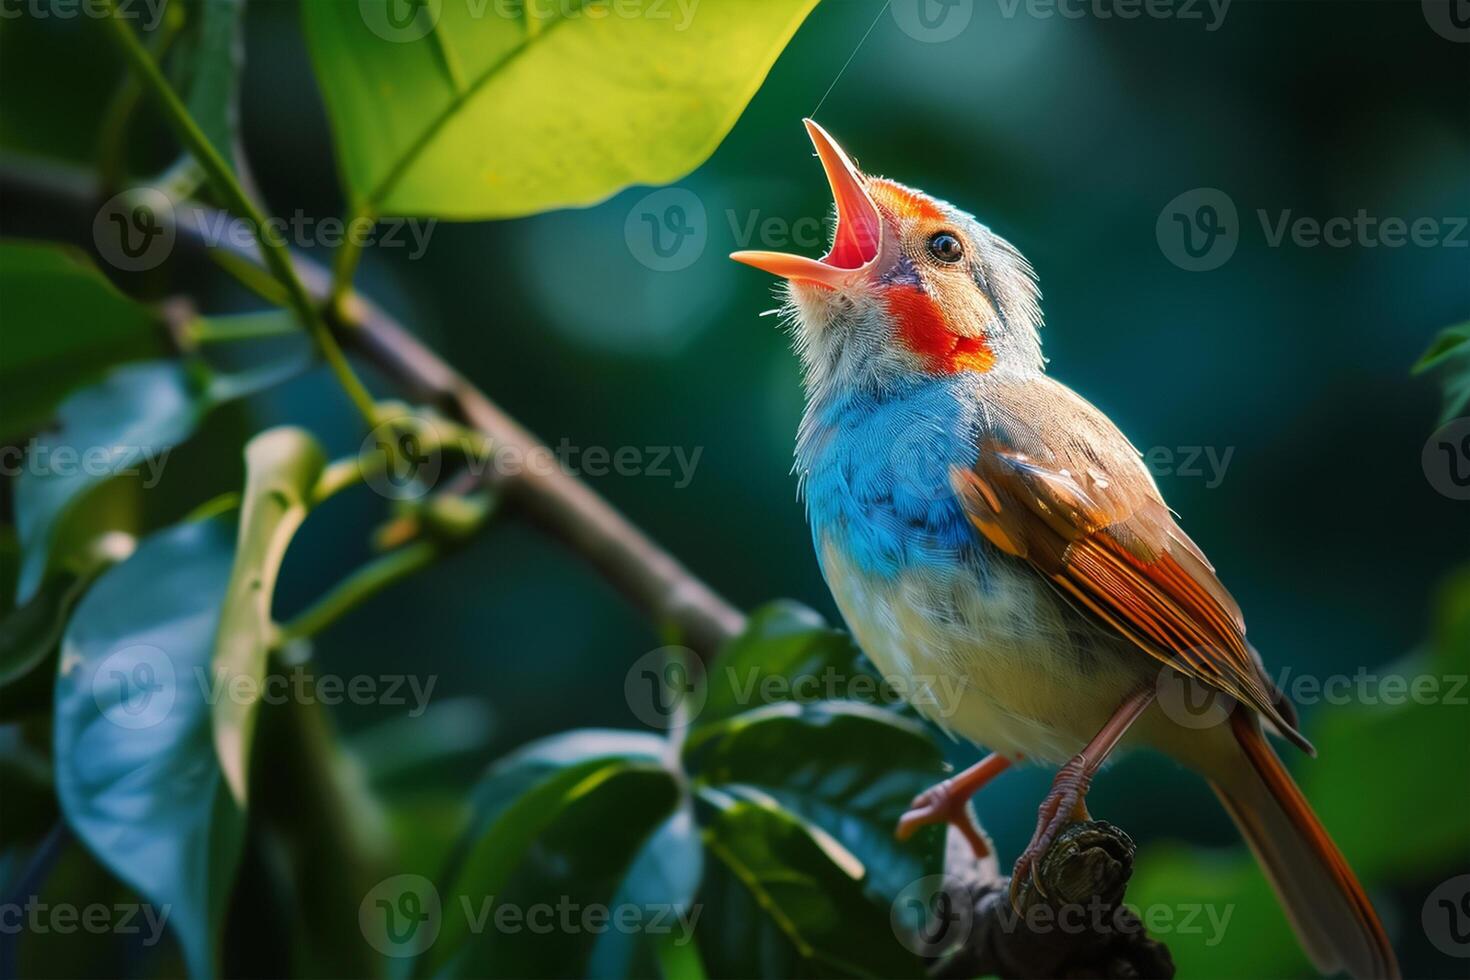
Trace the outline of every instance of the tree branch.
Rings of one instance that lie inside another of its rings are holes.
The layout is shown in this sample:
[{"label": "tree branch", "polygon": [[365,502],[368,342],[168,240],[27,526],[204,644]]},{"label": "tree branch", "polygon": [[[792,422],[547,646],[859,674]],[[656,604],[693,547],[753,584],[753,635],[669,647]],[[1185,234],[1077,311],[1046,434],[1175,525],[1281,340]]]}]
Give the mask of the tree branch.
[{"label": "tree branch", "polygon": [[1014,909],[1010,900],[1010,878],[1001,875],[995,855],[977,862],[965,837],[952,827],[946,842],[945,891],[952,906],[929,958],[931,977],[949,980],[980,976],[1018,977],[1172,978],[1175,969],[1167,947],[1149,937],[1135,913],[1122,903],[1136,847],[1125,832],[1104,822],[1093,821],[1067,826],[1039,862],[1035,881],[1022,883]]},{"label": "tree branch", "polygon": [[[744,616],[642,532],[589,487],[559,467],[523,467],[513,475],[498,475],[491,466],[485,476],[496,482],[505,504],[518,510],[584,559],[659,626],[672,628],[682,642],[707,657],[744,628]],[[325,307],[334,332],[343,345],[360,353],[416,399],[433,404],[491,438],[495,451],[515,450],[524,459],[534,450],[556,459],[540,441],[376,304],[357,293],[348,293],[336,307],[327,307],[332,285],[331,273],[314,261],[292,253],[293,270],[316,304]],[[99,191],[89,175],[48,162],[43,169],[7,158],[0,166],[0,191],[71,210],[89,231]],[[173,215],[180,243],[192,249],[218,248],[259,266],[260,257],[227,241],[214,241],[206,229],[221,227],[222,214],[194,204],[179,204]]]}]

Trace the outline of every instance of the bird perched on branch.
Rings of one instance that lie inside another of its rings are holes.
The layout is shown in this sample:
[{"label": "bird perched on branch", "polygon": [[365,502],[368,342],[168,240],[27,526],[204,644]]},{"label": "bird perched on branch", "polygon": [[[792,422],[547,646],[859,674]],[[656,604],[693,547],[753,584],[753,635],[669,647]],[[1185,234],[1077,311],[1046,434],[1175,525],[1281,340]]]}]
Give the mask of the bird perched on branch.
[{"label": "bird perched on branch", "polygon": [[[835,198],[837,222],[833,245],[821,260],[773,252],[738,252],[731,258],[784,278],[785,311],[803,367],[807,401],[796,453],[816,551],[837,605],[867,655],[929,718],[995,753],[917,798],[898,826],[901,837],[928,823],[954,822],[982,857],[988,846],[967,815],[969,797],[996,774],[1020,759],[1060,767],[1012,881],[1027,875],[1066,823],[1084,817],[1087,786],[1115,746],[1150,745],[1206,776],[1266,870],[1307,953],[1322,972],[1347,971],[1356,977],[1397,977],[1394,954],[1363,889],[1264,736],[1273,732],[1310,753],[1289,701],[1272,684],[1246,634],[1240,610],[1199,548],[1177,525],[1135,448],[1103,413],[1043,371],[1039,295],[1031,267],[1018,250],[961,210],[896,182],[864,175],[820,125],[806,121]],[[1194,687],[1216,698],[1208,712],[1184,716],[1159,702]]]}]

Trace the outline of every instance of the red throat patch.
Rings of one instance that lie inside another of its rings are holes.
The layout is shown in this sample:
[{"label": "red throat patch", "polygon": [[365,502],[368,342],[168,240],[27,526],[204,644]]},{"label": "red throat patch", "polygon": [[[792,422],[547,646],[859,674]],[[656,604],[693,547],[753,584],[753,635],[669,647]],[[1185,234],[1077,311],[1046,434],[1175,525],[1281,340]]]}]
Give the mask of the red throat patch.
[{"label": "red throat patch", "polygon": [[993,366],[995,358],[984,337],[959,335],[950,329],[938,304],[923,290],[910,286],[893,286],[887,292],[885,303],[889,313],[898,326],[901,340],[909,350],[922,357],[931,371],[949,374],[964,370],[986,372]]}]

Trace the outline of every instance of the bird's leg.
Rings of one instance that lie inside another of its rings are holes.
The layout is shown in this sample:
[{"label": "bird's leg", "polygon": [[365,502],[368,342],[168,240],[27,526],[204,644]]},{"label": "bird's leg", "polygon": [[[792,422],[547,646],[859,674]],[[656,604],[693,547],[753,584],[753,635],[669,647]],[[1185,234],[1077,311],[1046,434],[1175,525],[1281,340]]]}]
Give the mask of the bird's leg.
[{"label": "bird's leg", "polygon": [[907,840],[922,826],[941,823],[951,823],[965,836],[977,858],[984,858],[990,855],[990,846],[976,826],[967,809],[968,800],[982,787],[1011,764],[1011,760],[998,754],[991,754],[958,775],[940,782],[915,798],[899,821],[894,835],[900,840]]},{"label": "bird's leg", "polygon": [[1132,724],[1154,700],[1156,689],[1150,685],[1127,698],[1098,733],[1079,753],[1060,768],[1055,777],[1051,789],[1039,808],[1038,823],[1031,842],[1018,860],[1012,873],[1011,896],[1013,904],[1018,893],[1018,883],[1029,873],[1038,890],[1043,890],[1035,870],[1059,832],[1070,823],[1088,819],[1085,798],[1091,779]]}]

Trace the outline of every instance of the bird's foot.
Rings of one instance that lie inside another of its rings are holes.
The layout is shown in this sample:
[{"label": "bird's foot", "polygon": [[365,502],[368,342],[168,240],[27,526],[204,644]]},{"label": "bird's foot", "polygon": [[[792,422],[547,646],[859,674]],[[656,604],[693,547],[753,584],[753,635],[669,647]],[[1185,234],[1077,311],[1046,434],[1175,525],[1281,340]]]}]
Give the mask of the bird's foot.
[{"label": "bird's foot", "polygon": [[978,860],[991,855],[991,845],[978,828],[968,806],[970,794],[959,791],[954,780],[944,780],[915,797],[908,809],[899,819],[894,836],[901,841],[906,841],[922,827],[937,824],[952,824],[964,835]]},{"label": "bird's foot", "polygon": [[1061,830],[1071,823],[1090,819],[1085,803],[1085,797],[1090,781],[1083,759],[1079,756],[1065,764],[1057,773],[1051,789],[1039,808],[1037,827],[1031,841],[1016,863],[1011,876],[1010,899],[1014,908],[1020,893],[1020,883],[1029,876],[1035,888],[1044,897],[1046,893],[1038,874],[1039,864]]}]

